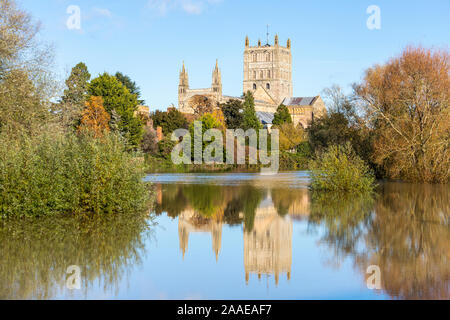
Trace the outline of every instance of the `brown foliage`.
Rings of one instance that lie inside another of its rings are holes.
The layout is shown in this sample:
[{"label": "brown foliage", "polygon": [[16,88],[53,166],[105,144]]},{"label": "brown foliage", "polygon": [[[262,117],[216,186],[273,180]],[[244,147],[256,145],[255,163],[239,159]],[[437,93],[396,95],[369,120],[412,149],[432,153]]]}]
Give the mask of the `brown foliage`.
[{"label": "brown foliage", "polygon": [[207,113],[212,113],[214,109],[214,103],[212,100],[205,96],[199,95],[194,95],[190,100],[190,105],[193,107],[196,118],[198,118],[202,116]]},{"label": "brown foliage", "polygon": [[375,131],[376,135],[374,147],[374,161],[384,168],[389,178],[399,178],[412,181],[433,182],[448,182],[450,171],[450,112],[449,108],[450,86],[449,72],[450,68],[450,57],[448,51],[435,51],[418,47],[407,47],[400,56],[393,59],[384,65],[373,67],[367,71],[362,84],[354,87],[357,95],[361,98],[368,116],[369,123]]},{"label": "brown foliage", "polygon": [[109,127],[110,115],[106,111],[103,106],[103,97],[91,97],[86,103],[86,108],[82,114],[81,123],[78,130],[80,131],[87,130],[91,132],[97,138],[101,138],[105,132],[109,132]]}]

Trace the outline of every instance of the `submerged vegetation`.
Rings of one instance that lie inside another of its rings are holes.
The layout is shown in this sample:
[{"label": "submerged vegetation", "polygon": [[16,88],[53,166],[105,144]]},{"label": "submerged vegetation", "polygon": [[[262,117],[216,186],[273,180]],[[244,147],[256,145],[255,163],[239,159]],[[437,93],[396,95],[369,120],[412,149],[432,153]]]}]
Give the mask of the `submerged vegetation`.
[{"label": "submerged vegetation", "polygon": [[137,161],[133,156],[125,151],[125,146],[117,136],[110,134],[98,139],[90,135],[56,134],[45,132],[34,137],[23,137],[12,140],[5,137],[0,137],[0,201],[0,217],[21,216],[39,216],[65,213],[84,214],[122,213],[132,211],[140,211],[144,209],[149,192],[142,180],[144,176],[143,165]]},{"label": "submerged vegetation", "polygon": [[309,166],[311,171],[311,188],[315,191],[326,191],[341,192],[359,194],[371,193],[374,189],[375,185],[375,178],[369,167],[353,150],[349,143],[344,146],[331,146],[322,154],[317,157],[317,159],[311,161]]}]

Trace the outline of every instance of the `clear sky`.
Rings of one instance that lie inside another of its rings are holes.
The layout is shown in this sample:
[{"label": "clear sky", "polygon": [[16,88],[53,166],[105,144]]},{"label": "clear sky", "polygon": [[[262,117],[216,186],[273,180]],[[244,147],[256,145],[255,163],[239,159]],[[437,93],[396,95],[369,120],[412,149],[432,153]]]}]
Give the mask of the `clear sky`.
[{"label": "clear sky", "polygon": [[[20,5],[43,23],[42,37],[55,45],[56,69],[61,78],[65,77],[73,66],[81,61],[85,62],[93,76],[103,72],[113,73],[120,71],[130,76],[140,86],[144,98],[151,109],[164,109],[173,104],[177,105],[177,88],[179,71],[184,60],[189,73],[191,88],[210,87],[212,71],[217,58],[222,69],[223,94],[238,96],[242,94],[244,41],[247,34],[252,45],[256,45],[258,38],[266,42],[266,24],[270,26],[270,43],[276,32],[284,46],[288,37],[292,40],[294,96],[313,96],[319,94],[324,88],[336,83],[348,89],[350,84],[360,80],[365,69],[399,54],[406,45],[415,44],[448,49],[450,37],[450,0],[444,0],[340,0],[305,1],[229,0],[19,0]],[[70,15],[66,12],[69,5],[77,5],[81,10],[81,30],[68,30],[66,23]],[[369,30],[366,23],[370,15],[366,11],[370,5],[379,6],[381,14],[381,30]]]}]

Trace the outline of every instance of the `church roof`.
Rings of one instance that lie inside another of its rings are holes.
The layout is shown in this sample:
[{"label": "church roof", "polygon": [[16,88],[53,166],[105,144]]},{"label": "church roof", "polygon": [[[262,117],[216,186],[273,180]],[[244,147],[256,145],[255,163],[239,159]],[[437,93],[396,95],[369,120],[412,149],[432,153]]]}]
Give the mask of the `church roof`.
[{"label": "church roof", "polygon": [[290,106],[309,106],[313,105],[318,98],[317,96],[315,97],[295,97],[285,98],[282,103],[283,105]]},{"label": "church roof", "polygon": [[258,118],[261,122],[263,124],[272,124],[274,117],[274,113],[267,112],[263,112],[257,111],[256,114]]}]

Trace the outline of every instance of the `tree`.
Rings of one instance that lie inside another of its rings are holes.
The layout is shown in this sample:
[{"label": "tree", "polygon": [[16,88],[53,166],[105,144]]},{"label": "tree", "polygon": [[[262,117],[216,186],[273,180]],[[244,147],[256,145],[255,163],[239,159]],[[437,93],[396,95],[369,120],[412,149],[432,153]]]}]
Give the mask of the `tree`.
[{"label": "tree", "polygon": [[104,73],[91,81],[88,91],[91,96],[101,96],[103,99],[103,104],[107,112],[113,117],[116,112],[118,117],[117,122],[117,128],[120,133],[126,140],[129,148],[136,149],[140,144],[143,132],[143,123],[139,118],[135,116],[135,112],[137,109],[137,100],[136,95],[130,93],[128,89],[115,77],[108,74]]},{"label": "tree", "polygon": [[195,117],[198,118],[202,116],[207,113],[211,113],[214,109],[214,104],[212,100],[205,96],[199,95],[194,95],[190,100],[190,104],[193,106]]},{"label": "tree", "polygon": [[292,118],[288,109],[285,105],[281,104],[277,109],[276,113],[274,114],[274,118],[272,124],[275,125],[280,125],[280,126],[286,123],[291,124],[292,124]]},{"label": "tree", "polygon": [[255,129],[258,134],[258,130],[262,128],[262,125],[258,118],[256,114],[253,94],[249,91],[245,94],[245,99],[243,105],[243,129],[246,130],[251,129]]},{"label": "tree", "polygon": [[130,77],[121,73],[122,72],[116,72],[115,76],[130,92],[132,94],[136,95],[137,99],[139,105],[143,105],[145,104],[145,100],[140,99],[141,97],[141,93],[140,89],[137,85],[136,82],[132,81]]},{"label": "tree", "polygon": [[85,130],[86,130],[92,133],[95,138],[99,138],[103,137],[104,133],[109,131],[109,122],[111,117],[105,110],[103,106],[103,101],[102,97],[92,97],[85,103],[86,109],[82,112],[81,123],[78,129],[80,133]]},{"label": "tree", "polygon": [[226,123],[226,127],[229,129],[238,129],[243,127],[243,115],[242,111],[243,107],[242,103],[238,100],[234,99],[229,101],[221,106],[225,119]]},{"label": "tree", "polygon": [[91,76],[86,65],[82,61],[72,68],[71,73],[65,82],[67,87],[64,91],[64,94],[62,98],[62,102],[70,104],[74,106],[84,106],[86,101],[88,97],[88,91],[89,81]]},{"label": "tree", "polygon": [[392,59],[384,65],[376,66],[367,70],[363,82],[354,86],[355,91],[361,101],[367,116],[369,125],[375,131],[374,153],[373,157],[375,162],[384,168],[389,178],[399,178],[412,181],[433,182],[448,182],[450,175],[450,109],[449,105],[450,95],[450,56],[447,50],[435,51],[418,47],[407,47],[401,55]]},{"label": "tree", "polygon": [[295,149],[299,145],[306,140],[305,133],[301,126],[295,126],[291,123],[285,123],[280,126],[276,126],[280,129],[279,136],[279,147],[281,151],[287,151]]},{"label": "tree", "polygon": [[41,26],[34,22],[31,16],[26,12],[20,9],[13,0],[0,0],[0,130],[9,134],[16,135],[24,130],[29,134],[39,133],[51,117],[49,111],[52,107],[51,99],[54,95],[54,84],[50,76],[49,66],[52,62],[51,51],[39,40],[38,35]]},{"label": "tree", "polygon": [[61,98],[60,104],[62,111],[63,122],[70,127],[78,127],[80,123],[81,114],[88,98],[88,91],[89,81],[91,77],[87,67],[84,63],[80,62],[74,67],[73,67],[70,75],[66,81],[66,89],[64,90],[64,94]]},{"label": "tree", "polygon": [[142,141],[141,146],[142,151],[145,153],[150,154],[154,154],[158,151],[158,147],[156,131],[151,127],[145,127]]},{"label": "tree", "polygon": [[160,111],[158,110],[154,112],[151,116],[153,122],[154,128],[161,127],[164,135],[167,136],[171,135],[174,130],[181,129],[188,129],[188,124],[187,120],[184,115],[175,108],[169,108],[167,112]]}]

